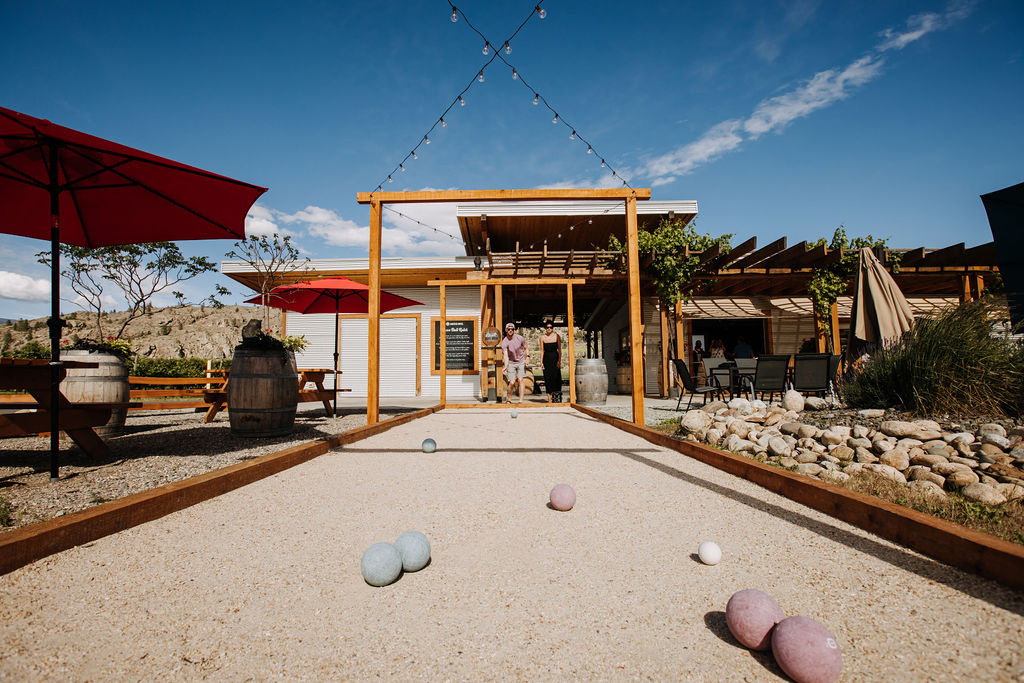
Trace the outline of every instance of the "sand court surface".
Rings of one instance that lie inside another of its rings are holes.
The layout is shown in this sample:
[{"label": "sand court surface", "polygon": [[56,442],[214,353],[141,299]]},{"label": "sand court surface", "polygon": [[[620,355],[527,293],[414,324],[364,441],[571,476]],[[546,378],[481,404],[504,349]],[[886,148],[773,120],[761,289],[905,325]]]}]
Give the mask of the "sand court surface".
[{"label": "sand court surface", "polygon": [[[486,410],[444,411],[400,426],[204,503],[32,564],[0,578],[0,680],[252,679],[547,680],[777,680],[783,676],[768,654],[750,654],[729,635],[724,616],[726,601],[738,589],[757,588],[773,595],[786,613],[813,617],[834,632],[844,653],[843,680],[1016,680],[1024,674],[1024,595],[938,563],[670,450],[664,449],[570,409]],[[361,554],[376,541],[392,542],[406,530],[422,531],[432,543],[432,561],[426,568],[382,589],[368,586],[359,574]],[[557,483],[569,483],[577,493],[576,507],[563,514],[547,507],[548,492]],[[715,540],[724,551],[721,565],[702,566],[694,554],[702,540]],[[426,436],[437,440],[437,452],[424,455],[419,446]]]}]

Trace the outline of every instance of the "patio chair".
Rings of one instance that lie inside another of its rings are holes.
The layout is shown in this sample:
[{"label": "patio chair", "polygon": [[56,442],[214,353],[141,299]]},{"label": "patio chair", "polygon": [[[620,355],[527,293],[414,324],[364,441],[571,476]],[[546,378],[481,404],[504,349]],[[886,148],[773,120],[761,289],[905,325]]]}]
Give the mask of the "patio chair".
[{"label": "patio chair", "polygon": [[[705,385],[710,386],[716,385],[721,386],[721,380],[723,375],[716,376],[716,372],[722,364],[728,362],[728,359],[724,358],[709,357],[701,359],[704,372]],[[728,373],[724,373],[724,377],[728,378]]]},{"label": "patio chair", "polygon": [[752,381],[756,371],[757,358],[746,359],[738,358],[735,361],[739,385],[741,389],[744,385],[745,381]]},{"label": "patio chair", "polygon": [[841,364],[842,356],[840,355],[830,355],[828,376],[830,392],[834,394],[838,379],[838,375]]},{"label": "patio chair", "polygon": [[[693,398],[698,394],[703,395],[703,404],[706,404],[708,394],[714,394],[721,398],[721,388],[714,384],[710,384],[702,387],[698,387],[690,374],[686,364],[680,359],[671,359],[676,369],[677,383],[680,384],[680,394],[676,409],[678,411],[680,407],[684,392],[689,392],[688,411],[691,406]],[[713,376],[709,381],[714,382]]]},{"label": "patio chair", "polygon": [[766,392],[769,396],[769,403],[776,393],[785,394],[789,360],[789,355],[762,355],[756,361],[755,373],[752,379],[747,378],[746,385],[755,399],[760,391],[762,400]]},{"label": "patio chair", "polygon": [[820,394],[825,395],[829,391],[831,355],[822,353],[813,354],[796,354],[794,358],[793,379],[793,387],[796,391],[806,394]]}]

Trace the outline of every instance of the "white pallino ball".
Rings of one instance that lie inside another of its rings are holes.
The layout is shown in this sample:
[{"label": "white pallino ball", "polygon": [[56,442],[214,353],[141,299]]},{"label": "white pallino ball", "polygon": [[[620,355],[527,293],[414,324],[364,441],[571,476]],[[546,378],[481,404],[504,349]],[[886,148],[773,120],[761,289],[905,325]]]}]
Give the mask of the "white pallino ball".
[{"label": "white pallino ball", "polygon": [[722,556],[722,552],[719,546],[714,541],[704,541],[699,545],[698,552],[699,559],[706,565],[717,565],[721,560]]}]

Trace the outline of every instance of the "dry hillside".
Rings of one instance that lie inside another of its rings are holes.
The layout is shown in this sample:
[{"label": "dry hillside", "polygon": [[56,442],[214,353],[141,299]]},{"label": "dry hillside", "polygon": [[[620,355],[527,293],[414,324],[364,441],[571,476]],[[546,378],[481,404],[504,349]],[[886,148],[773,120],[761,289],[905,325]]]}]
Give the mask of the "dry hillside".
[{"label": "dry hillside", "polygon": [[[261,308],[244,305],[219,308],[182,306],[178,307],[156,308],[151,312],[130,322],[123,337],[130,339],[134,349],[142,356],[158,358],[193,357],[212,359],[230,358],[234,347],[240,339],[242,326],[251,318],[261,318]],[[48,331],[45,317],[27,321],[27,330],[14,329],[23,326],[17,323],[0,325],[0,347],[15,349],[31,339],[48,346]],[[63,337],[96,338],[95,315],[79,311],[67,313],[63,316],[69,325],[64,331]],[[103,335],[115,335],[126,317],[124,311],[103,314]],[[272,323],[271,328],[276,332],[280,322],[280,312],[272,311],[270,316]]]}]

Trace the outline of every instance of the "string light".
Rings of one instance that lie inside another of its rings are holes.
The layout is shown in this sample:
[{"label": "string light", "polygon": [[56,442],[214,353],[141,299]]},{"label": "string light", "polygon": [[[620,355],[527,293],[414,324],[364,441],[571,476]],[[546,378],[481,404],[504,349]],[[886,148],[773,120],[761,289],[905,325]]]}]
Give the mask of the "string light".
[{"label": "string light", "polygon": [[559,116],[556,111],[554,118],[552,119],[552,123],[557,125]]},{"label": "string light", "polygon": [[458,98],[458,99],[460,106],[465,106],[466,104],[466,102],[461,95]]},{"label": "string light", "polygon": [[509,41],[505,41],[504,46],[504,51],[506,55],[510,55],[512,50]]},{"label": "string light", "polygon": [[588,155],[593,153],[593,151],[592,146],[588,144],[587,153]]},{"label": "string light", "polygon": [[600,163],[601,168],[605,168],[606,167],[606,163],[604,159],[602,157],[601,161],[601,165]]},{"label": "string light", "polygon": [[533,103],[534,105],[538,105],[539,103],[539,94],[535,93],[534,100],[533,98]]},{"label": "string light", "polygon": [[400,163],[399,168],[401,172],[405,172],[406,170],[406,169],[402,163],[401,165]]},{"label": "string light", "polygon": [[412,153],[412,157],[415,161],[416,160],[419,158],[415,150]]},{"label": "string light", "polygon": [[480,70],[477,79],[482,84],[485,80],[485,78],[483,70]]},{"label": "string light", "polygon": [[443,129],[447,127],[447,123],[442,116],[440,119],[440,123]]},{"label": "string light", "polygon": [[547,15],[547,11],[538,4],[535,8],[540,19],[545,19]]},{"label": "string light", "polygon": [[451,21],[454,23],[458,21],[458,11],[456,7],[452,5]]},{"label": "string light", "polygon": [[516,69],[514,67],[513,70],[512,76],[513,80],[517,80],[518,78],[518,73]]},{"label": "string light", "polygon": [[393,182],[391,175],[388,175],[387,180],[387,181],[389,184]]},{"label": "string light", "polygon": [[576,136],[576,131],[573,129],[569,137],[570,140],[575,140]]},{"label": "string light", "polygon": [[486,56],[487,55],[489,54],[489,50],[490,46],[489,42],[485,41],[484,45],[482,49],[482,54]]},{"label": "string light", "polygon": [[424,137],[424,141],[427,145],[431,144],[431,142],[428,136],[425,135]]},{"label": "string light", "polygon": [[424,223],[395,209],[388,205],[384,204],[382,208],[395,214],[405,219],[444,236],[455,241],[462,242],[461,238],[438,228]]}]

